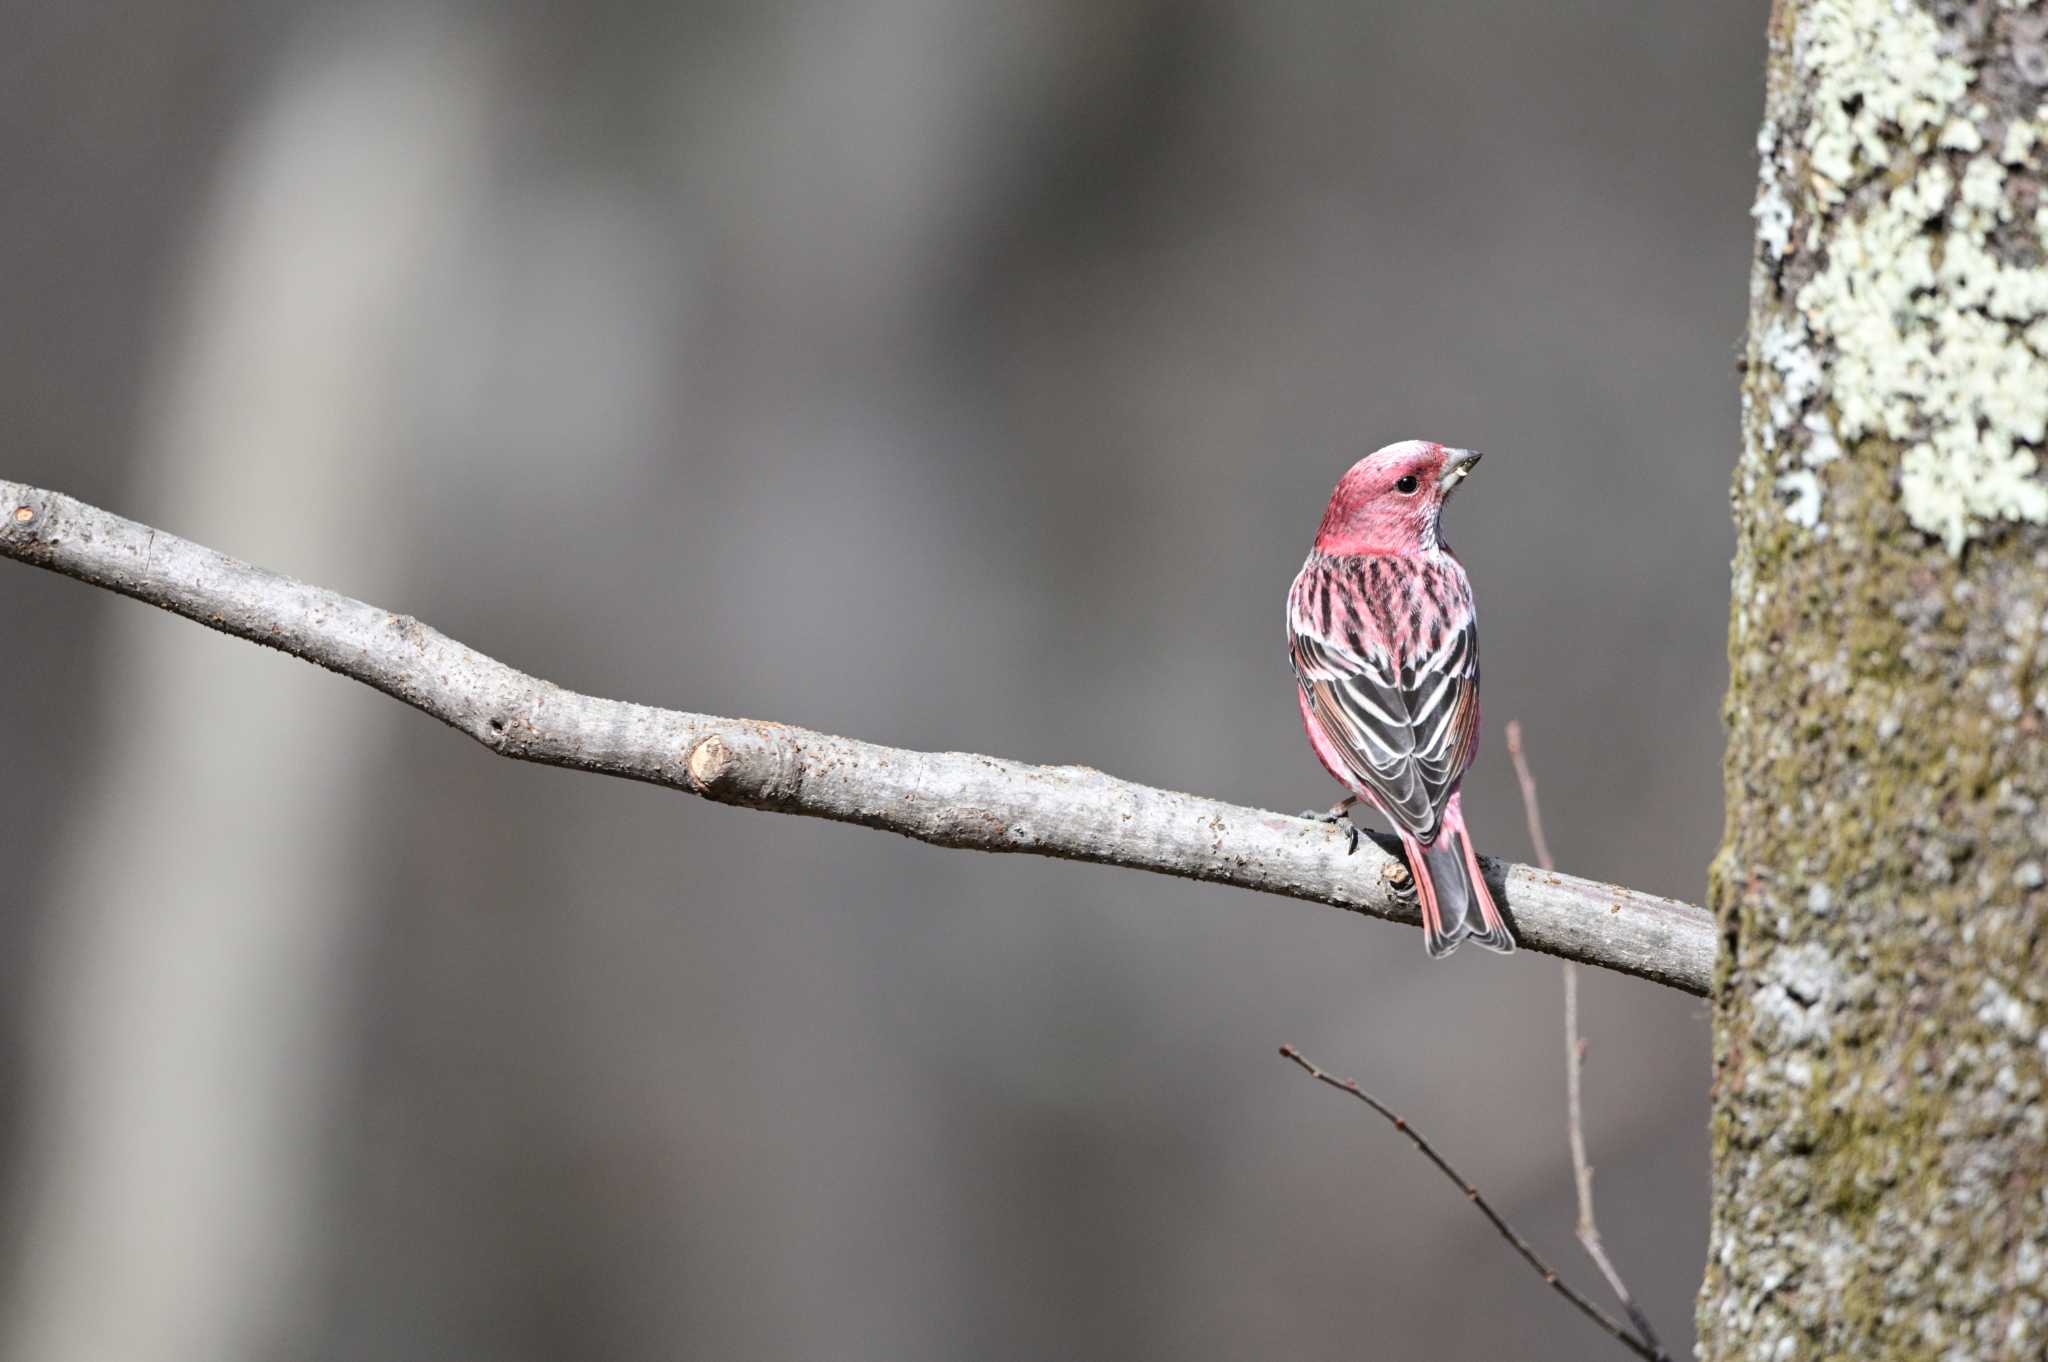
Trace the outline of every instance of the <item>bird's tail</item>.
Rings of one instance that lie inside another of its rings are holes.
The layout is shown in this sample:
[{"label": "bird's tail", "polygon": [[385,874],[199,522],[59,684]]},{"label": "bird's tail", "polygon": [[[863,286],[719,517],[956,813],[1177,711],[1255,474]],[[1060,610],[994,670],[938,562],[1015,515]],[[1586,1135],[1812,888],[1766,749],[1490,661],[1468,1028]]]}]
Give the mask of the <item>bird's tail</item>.
[{"label": "bird's tail", "polygon": [[1404,837],[1410,867],[1415,879],[1422,911],[1426,950],[1431,958],[1442,958],[1468,939],[1497,952],[1511,953],[1516,945],[1492,898],[1454,802],[1434,843],[1426,846]]}]

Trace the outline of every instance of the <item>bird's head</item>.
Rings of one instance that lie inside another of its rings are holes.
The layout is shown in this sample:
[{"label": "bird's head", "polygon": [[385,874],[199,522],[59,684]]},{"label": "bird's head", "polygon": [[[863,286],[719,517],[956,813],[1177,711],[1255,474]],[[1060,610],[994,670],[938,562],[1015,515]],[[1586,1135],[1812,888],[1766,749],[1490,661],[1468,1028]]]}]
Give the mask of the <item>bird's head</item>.
[{"label": "bird's head", "polygon": [[1439,545],[1438,520],[1445,500],[1482,457],[1478,451],[1452,448],[1429,441],[1411,440],[1388,445],[1361,459],[1344,474],[1333,493],[1315,541],[1316,551],[1329,555],[1409,555],[1435,552]]}]

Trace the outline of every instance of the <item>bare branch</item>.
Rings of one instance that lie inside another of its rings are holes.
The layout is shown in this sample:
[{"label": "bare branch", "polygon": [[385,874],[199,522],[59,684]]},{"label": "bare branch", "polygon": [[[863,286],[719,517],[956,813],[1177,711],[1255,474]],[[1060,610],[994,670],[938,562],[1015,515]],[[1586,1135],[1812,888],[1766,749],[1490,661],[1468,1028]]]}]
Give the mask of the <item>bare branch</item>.
[{"label": "bare branch", "polygon": [[1497,1212],[1475,1185],[1465,1179],[1411,1124],[1353,1080],[1337,1078],[1317,1067],[1292,1045],[1282,1045],[1280,1054],[1322,1083],[1360,1100],[1406,1136],[1471,1202],[1539,1276],[1585,1316],[1647,1362],[1670,1362],[1660,1350],[1628,1333],[1627,1329],[1564,1281],[1555,1269],[1545,1262],[1511,1224]]},{"label": "bare branch", "polygon": [[[0,554],[132,597],[237,637],[267,645],[383,691],[511,758],[655,783],[729,804],[874,826],[941,846],[1033,854],[1136,868],[1311,901],[1417,926],[1418,910],[1385,876],[1393,859],[1371,846],[1347,857],[1344,834],[1326,824],[1122,781],[1090,768],[1034,766],[976,754],[896,750],[781,724],[665,710],[573,693],[471,650],[411,618],[269,572],[56,493],[0,480]],[[1704,997],[1716,941],[1711,917],[1699,908],[1622,888],[1490,861],[1487,879],[1525,947],[1627,973]]]},{"label": "bare branch", "polygon": [[[1576,1236],[1617,1297],[1657,1362],[1669,1362],[1669,1357],[1647,1317],[1639,1307],[1604,1248],[1595,1216],[1591,1166],[1587,1155],[1583,1120],[1582,1081],[1586,1044],[1581,1035],[1578,1017],[1578,982],[1574,963],[1563,963],[1564,1007],[1567,1056],[1568,1141],[1572,1160],[1578,1207]],[[1519,721],[1510,721],[1506,727],[1506,742],[1519,783],[1532,842],[1542,868],[1552,869],[1552,862],[1542,825],[1536,784],[1525,754]]]},{"label": "bare branch", "polygon": [[1519,720],[1510,720],[1505,727],[1505,740],[1519,784],[1527,827],[1539,867],[1546,871],[1554,871],[1554,865],[1543,828],[1535,781],[1525,758]]}]

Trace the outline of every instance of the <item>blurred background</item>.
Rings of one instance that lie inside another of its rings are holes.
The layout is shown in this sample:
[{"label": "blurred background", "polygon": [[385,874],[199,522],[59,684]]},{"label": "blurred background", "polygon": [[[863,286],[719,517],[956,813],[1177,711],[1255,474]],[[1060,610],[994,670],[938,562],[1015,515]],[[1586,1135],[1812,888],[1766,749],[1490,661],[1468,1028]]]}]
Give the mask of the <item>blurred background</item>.
[{"label": "blurred background", "polygon": [[[1728,514],[1765,5],[946,0],[336,4],[112,0],[7,7],[0,65],[0,403],[9,429],[4,471],[393,609],[568,687],[656,704],[784,720],[891,744],[1061,762],[1290,812],[1337,796],[1296,727],[1282,603],[1335,476],[1375,445],[1419,434],[1491,452],[1448,516],[1483,609],[1490,733],[1466,790],[1483,850],[1529,856],[1499,723],[1524,720],[1563,867],[1699,902],[1718,833]],[[1587,1357],[1613,1347],[1556,1300],[1393,1132],[1275,1057],[1285,1041],[1397,1104],[1596,1296],[1571,1232],[1557,963],[1531,954],[1425,962],[1418,934],[1314,906],[1096,867],[971,854],[506,762],[353,683],[47,574],[2,567],[0,906],[0,1350],[17,1359]],[[1607,1239],[1669,1343],[1683,1347],[1704,1252],[1708,1022],[1694,999],[1593,971],[1585,977],[1590,1133]]]}]

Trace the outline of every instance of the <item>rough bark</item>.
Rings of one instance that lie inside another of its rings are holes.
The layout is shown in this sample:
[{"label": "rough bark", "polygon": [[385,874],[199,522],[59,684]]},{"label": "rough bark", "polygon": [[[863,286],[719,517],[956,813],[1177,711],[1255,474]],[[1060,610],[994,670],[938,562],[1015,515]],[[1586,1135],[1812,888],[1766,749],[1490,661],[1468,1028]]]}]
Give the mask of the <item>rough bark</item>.
[{"label": "rough bark", "polygon": [[[660,709],[571,692],[477,653],[415,620],[233,559],[197,544],[49,491],[0,480],[0,554],[130,596],[234,636],[267,645],[377,688],[511,758],[659,784],[727,804],[862,824],[947,847],[1033,854],[1137,868],[1301,898],[1419,927],[1416,902],[1392,878],[1398,862],[1367,839],[1348,854],[1345,837],[1328,824],[1123,781],[1089,768],[1035,766],[972,753],[926,753],[890,748],[781,724]],[[1705,995],[1713,948],[1712,922],[1699,908],[1616,886],[1485,859],[1485,873],[1523,946]]]},{"label": "rough bark", "polygon": [[1705,1358],[2039,1358],[2048,1354],[2048,1121],[2043,1121],[2047,824],[2048,492],[2035,462],[2048,420],[2048,272],[2043,253],[2048,14],[2015,4],[1780,0],[1772,16],[1751,316],[1743,383],[1744,447],[1736,480],[1726,837],[1711,889],[1723,940],[1716,981],[1712,1239],[1699,1308],[1700,1354]]}]

